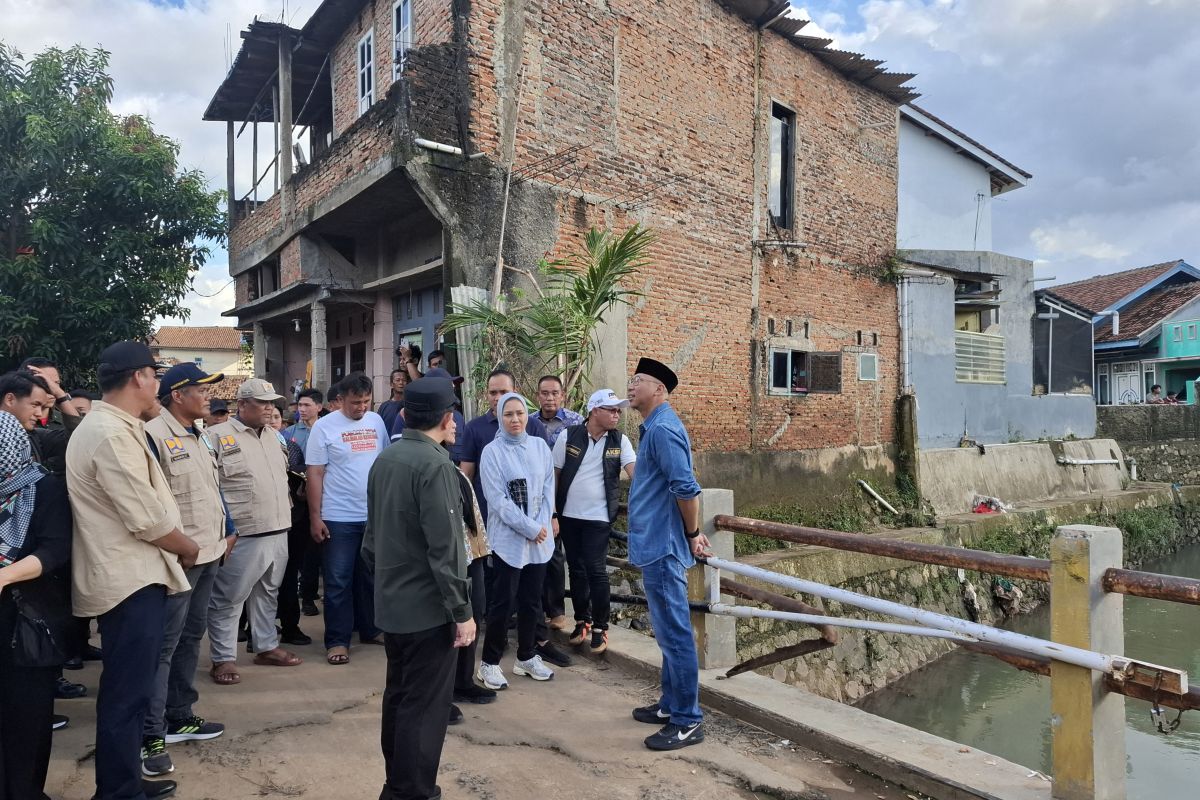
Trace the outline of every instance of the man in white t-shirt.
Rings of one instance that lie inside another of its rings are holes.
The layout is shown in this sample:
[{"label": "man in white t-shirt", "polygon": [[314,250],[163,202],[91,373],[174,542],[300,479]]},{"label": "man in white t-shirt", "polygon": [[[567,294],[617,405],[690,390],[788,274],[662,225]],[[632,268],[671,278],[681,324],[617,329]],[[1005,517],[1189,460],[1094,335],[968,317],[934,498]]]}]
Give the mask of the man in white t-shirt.
[{"label": "man in white t-shirt", "polygon": [[630,401],[619,397],[610,389],[600,389],[592,394],[587,403],[587,417],[582,424],[570,426],[556,439],[553,450],[556,479],[556,510],[567,562],[576,623],[569,641],[577,645],[590,639],[590,651],[599,654],[607,649],[610,606],[610,588],[606,562],[609,540],[617,513],[620,476],[622,470],[632,479],[636,457],[629,439],[618,430],[622,410]]},{"label": "man in white t-shirt", "polygon": [[348,663],[351,634],[356,629],[362,644],[383,644],[374,621],[373,581],[360,553],[367,517],[367,477],[374,462],[389,442],[388,432],[381,417],[371,409],[372,380],[362,373],[353,373],[341,382],[342,408],[317,420],[310,433],[306,448],[306,472],[311,534],[316,543],[323,544],[325,639],[328,664],[339,665]]}]

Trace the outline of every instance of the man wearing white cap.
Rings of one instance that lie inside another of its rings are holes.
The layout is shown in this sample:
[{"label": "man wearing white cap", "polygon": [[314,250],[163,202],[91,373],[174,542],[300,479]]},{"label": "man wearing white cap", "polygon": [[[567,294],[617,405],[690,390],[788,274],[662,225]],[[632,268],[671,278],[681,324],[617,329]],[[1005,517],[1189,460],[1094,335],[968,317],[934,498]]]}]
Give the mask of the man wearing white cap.
[{"label": "man wearing white cap", "polygon": [[632,479],[637,458],[629,439],[617,429],[622,411],[630,403],[609,389],[600,389],[591,395],[586,406],[587,416],[583,423],[569,427],[556,439],[553,454],[556,478],[556,510],[560,525],[560,534],[565,550],[576,623],[569,642],[578,645],[588,641],[592,652],[597,654],[607,650],[610,601],[610,587],[606,564],[609,541],[617,514],[620,474],[622,470]]},{"label": "man wearing white cap", "polygon": [[303,660],[279,646],[279,635],[275,625],[279,590],[288,559],[287,532],[291,523],[286,450],[277,431],[267,424],[275,402],[282,398],[269,382],[254,377],[242,383],[237,392],[237,413],[231,420],[209,429],[209,437],[216,447],[221,488],[238,532],[237,541],[216,576],[209,607],[208,627],[212,660],[211,678],[220,686],[240,683],[236,662],[237,625],[244,604],[249,618],[255,664],[270,666],[296,666]]}]

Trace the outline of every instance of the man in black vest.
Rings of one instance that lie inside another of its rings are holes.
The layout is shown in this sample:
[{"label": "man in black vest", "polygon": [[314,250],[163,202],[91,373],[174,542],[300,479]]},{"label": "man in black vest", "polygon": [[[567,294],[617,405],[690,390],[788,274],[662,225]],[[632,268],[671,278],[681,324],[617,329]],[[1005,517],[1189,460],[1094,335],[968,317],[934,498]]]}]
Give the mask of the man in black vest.
[{"label": "man in black vest", "polygon": [[557,438],[553,450],[556,478],[556,509],[570,577],[570,588],[576,623],[569,642],[578,646],[590,638],[590,650],[597,655],[607,649],[610,599],[610,588],[606,564],[609,540],[617,513],[621,469],[632,479],[637,459],[629,439],[617,429],[622,410],[630,404],[610,389],[600,389],[592,394],[587,404],[588,415],[582,424],[570,426]]}]

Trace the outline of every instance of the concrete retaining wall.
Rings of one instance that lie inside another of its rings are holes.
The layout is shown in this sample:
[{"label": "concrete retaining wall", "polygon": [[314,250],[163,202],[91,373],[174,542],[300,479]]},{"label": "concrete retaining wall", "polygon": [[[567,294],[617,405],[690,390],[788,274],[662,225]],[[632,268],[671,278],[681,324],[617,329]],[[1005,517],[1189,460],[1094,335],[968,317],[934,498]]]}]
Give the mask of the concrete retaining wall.
[{"label": "concrete retaining wall", "polygon": [[894,447],[889,446],[852,446],[795,451],[700,452],[695,455],[695,467],[701,485],[717,485],[733,490],[737,509],[783,502],[791,504],[820,504],[853,488],[855,479],[861,478],[879,487],[890,485],[895,479]]},{"label": "concrete retaining wall", "polygon": [[1097,422],[1100,433],[1119,442],[1125,455],[1136,460],[1139,480],[1171,483],[1200,484],[1200,407],[1167,405],[1130,405],[1126,406],[1102,406],[1097,409]]},{"label": "concrete retaining wall", "polygon": [[[1120,444],[1110,439],[989,445],[981,452],[979,448],[959,448],[921,451],[919,462],[922,494],[939,516],[969,513],[974,494],[990,495],[1011,504],[1075,498],[1124,488],[1128,481]],[[1058,464],[1059,457],[1081,460],[1115,459],[1122,463],[1113,465],[1073,466]]]}]

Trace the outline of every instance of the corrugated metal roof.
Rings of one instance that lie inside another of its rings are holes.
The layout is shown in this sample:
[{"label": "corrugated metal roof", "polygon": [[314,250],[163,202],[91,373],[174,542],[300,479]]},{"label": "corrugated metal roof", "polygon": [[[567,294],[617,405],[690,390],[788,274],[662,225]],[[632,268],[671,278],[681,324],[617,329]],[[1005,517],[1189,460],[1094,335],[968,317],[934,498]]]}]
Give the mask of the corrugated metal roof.
[{"label": "corrugated metal roof", "polygon": [[724,0],[723,4],[745,19],[756,25],[763,26],[780,34],[799,47],[813,53],[825,63],[848,78],[888,97],[899,104],[908,103],[920,96],[914,89],[902,86],[916,75],[889,72],[882,68],[882,61],[867,58],[863,55],[829,48],[833,41],[827,38],[797,35],[798,31],[807,25],[809,21],[779,15],[787,11],[790,5],[769,0]]}]

